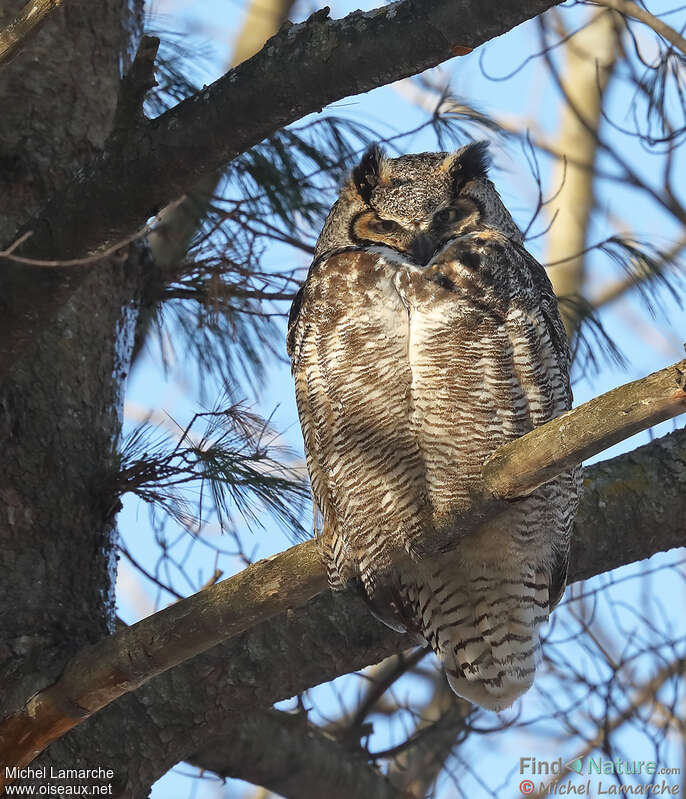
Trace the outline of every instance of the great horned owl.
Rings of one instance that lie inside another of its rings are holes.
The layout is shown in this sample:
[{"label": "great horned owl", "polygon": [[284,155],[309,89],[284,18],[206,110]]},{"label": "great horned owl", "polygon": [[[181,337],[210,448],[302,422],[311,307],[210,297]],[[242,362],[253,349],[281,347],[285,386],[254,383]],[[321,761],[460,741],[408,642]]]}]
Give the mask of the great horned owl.
[{"label": "great horned owl", "polygon": [[[374,613],[389,626],[413,633],[429,642],[443,663],[454,692],[484,707],[497,710],[509,705],[532,685],[540,646],[538,630],[564,592],[571,526],[578,500],[579,470],[571,470],[510,506],[506,513],[468,533],[460,530],[459,518],[480,478],[483,462],[496,448],[571,408],[568,345],[553,292],[543,267],[522,247],[522,236],[487,175],[487,145],[477,141],[453,153],[425,153],[389,159],[376,147],[369,150],[343,187],[325,223],[306,282],[293,303],[289,320],[288,345],[307,460],[331,586],[336,589],[357,578]],[[422,541],[438,534],[452,545],[444,554],[422,556]]]}]

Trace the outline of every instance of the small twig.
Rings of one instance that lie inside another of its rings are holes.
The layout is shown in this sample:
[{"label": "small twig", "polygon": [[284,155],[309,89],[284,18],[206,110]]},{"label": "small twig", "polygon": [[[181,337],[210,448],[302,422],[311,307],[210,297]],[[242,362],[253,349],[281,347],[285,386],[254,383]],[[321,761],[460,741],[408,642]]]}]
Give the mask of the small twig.
[{"label": "small twig", "polygon": [[203,590],[215,584],[220,580],[224,573],[224,572],[216,567],[212,575],[202,586],[200,590]]},{"label": "small twig", "polygon": [[4,253],[0,252],[0,256],[8,256],[12,253],[19,247],[29,238],[33,235],[33,231],[29,230],[24,233],[15,240],[7,249]]},{"label": "small twig", "polygon": [[184,596],[173,589],[172,587],[165,584],[142,566],[131,554],[125,546],[120,545],[119,550],[122,554],[131,564],[135,568],[145,577],[156,585],[161,589],[175,596],[178,601],[184,598]]},{"label": "small twig", "polygon": [[[134,234],[93,255],[81,258],[60,260],[35,259],[14,255],[14,251],[33,235],[33,231],[27,231],[15,240],[7,249],[0,251],[0,259],[4,258],[21,264],[45,268],[57,268],[89,265],[93,264],[113,255],[135,241],[143,238],[158,225],[156,219]],[[178,200],[169,205],[178,204],[182,200]]]},{"label": "small twig", "polygon": [[685,55],[686,55],[686,39],[682,36],[674,29],[652,14],[631,0],[594,0],[595,4],[614,9],[625,16],[633,18],[644,23],[665,39]]},{"label": "small twig", "polygon": [[5,28],[0,33],[0,65],[7,64],[15,57],[30,38],[38,31],[49,15],[54,9],[61,5],[62,0],[31,0],[24,7],[16,18]]},{"label": "small twig", "polygon": [[429,647],[417,649],[409,655],[401,654],[394,656],[391,662],[384,665],[372,683],[367,693],[361,702],[349,724],[350,731],[354,731],[361,727],[366,718],[383,695],[393,684],[397,680],[407,672],[416,666],[430,651]]}]

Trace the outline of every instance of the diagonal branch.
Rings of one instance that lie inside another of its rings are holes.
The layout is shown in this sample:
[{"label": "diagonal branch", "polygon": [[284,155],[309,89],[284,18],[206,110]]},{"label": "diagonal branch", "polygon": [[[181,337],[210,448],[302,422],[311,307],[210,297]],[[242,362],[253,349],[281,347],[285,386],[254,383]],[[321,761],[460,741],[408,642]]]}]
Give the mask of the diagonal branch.
[{"label": "diagonal branch", "polygon": [[61,5],[62,0],[31,0],[23,8],[17,17],[6,27],[0,31],[0,65],[7,64],[15,57],[30,38],[38,31],[52,11]]},{"label": "diagonal branch", "polygon": [[[314,540],[292,548],[272,558],[255,563],[231,579],[205,589],[80,652],[69,661],[61,678],[32,697],[25,706],[0,724],[0,761],[7,765],[26,765],[52,742],[121,695],[135,690],[151,678],[287,609],[299,607],[326,589],[325,571]],[[460,519],[461,528],[469,530],[502,511],[507,499],[524,495],[574,464],[645,428],[686,411],[686,360],[596,398],[501,448],[485,463],[483,489],[473,497],[473,504]],[[428,553],[446,542],[427,542]]]},{"label": "diagonal branch", "polygon": [[652,29],[685,55],[686,55],[686,40],[680,33],[660,19],[631,0],[594,0],[594,3],[610,8],[614,9],[625,16],[633,18],[644,23]]},{"label": "diagonal branch", "polygon": [[[302,607],[289,610],[163,674],[94,715],[64,739],[64,745],[80,752],[85,762],[97,762],[106,741],[111,761],[141,763],[141,747],[156,741],[156,747],[143,758],[147,769],[142,779],[138,770],[129,768],[126,796],[146,793],[150,784],[176,763],[202,751],[210,733],[223,734],[227,715],[253,711],[300,693],[313,686],[377,662],[407,648],[411,641],[376,621],[356,592],[335,593],[325,592]],[[640,448],[585,470],[584,493],[575,524],[570,562],[569,583],[585,579],[686,543],[684,524],[686,509],[686,430],[679,430]],[[160,718],[173,719],[162,742],[158,737]],[[131,733],[122,737],[123,727]]]},{"label": "diagonal branch", "polygon": [[[33,233],[16,253],[21,256],[62,260],[90,255],[137,232],[148,219],[199,181],[280,128],[343,97],[358,94],[428,68],[475,47],[555,5],[557,0],[402,0],[368,12],[355,12],[340,20],[329,20],[327,8],[313,14],[305,24],[283,26],[259,53],[158,118],[138,126],[129,136],[115,139],[96,162],[84,170],[16,234]],[[89,272],[89,268],[43,271],[5,260],[0,277],[0,374],[6,371],[47,326]]]}]

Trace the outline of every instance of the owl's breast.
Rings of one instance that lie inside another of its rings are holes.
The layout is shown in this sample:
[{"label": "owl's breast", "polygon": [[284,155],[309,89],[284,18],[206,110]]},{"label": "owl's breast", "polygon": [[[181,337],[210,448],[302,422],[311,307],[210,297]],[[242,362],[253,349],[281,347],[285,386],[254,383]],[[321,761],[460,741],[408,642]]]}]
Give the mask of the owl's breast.
[{"label": "owl's breast", "polygon": [[398,270],[395,281],[398,291],[407,307],[415,312],[424,313],[439,306],[453,324],[460,324],[467,328],[475,328],[485,317],[499,324],[503,324],[509,309],[511,296],[511,270],[507,255],[507,246],[501,235],[480,234],[461,237],[450,242],[424,267],[408,265]]}]

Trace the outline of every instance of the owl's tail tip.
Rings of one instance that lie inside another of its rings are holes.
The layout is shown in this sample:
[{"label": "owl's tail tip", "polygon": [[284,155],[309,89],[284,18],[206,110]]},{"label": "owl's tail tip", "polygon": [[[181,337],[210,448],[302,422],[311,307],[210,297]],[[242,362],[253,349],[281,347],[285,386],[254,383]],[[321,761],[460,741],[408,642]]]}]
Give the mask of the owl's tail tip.
[{"label": "owl's tail tip", "polygon": [[470,680],[465,677],[461,670],[457,670],[444,663],[448,683],[456,695],[473,703],[485,709],[498,712],[510,707],[514,702],[532,687],[535,675],[535,668],[524,669],[519,673],[505,675],[497,680],[486,681],[478,680]]}]

